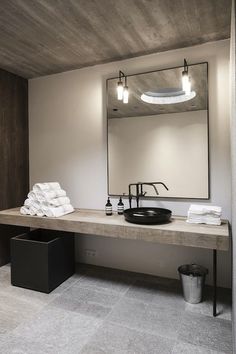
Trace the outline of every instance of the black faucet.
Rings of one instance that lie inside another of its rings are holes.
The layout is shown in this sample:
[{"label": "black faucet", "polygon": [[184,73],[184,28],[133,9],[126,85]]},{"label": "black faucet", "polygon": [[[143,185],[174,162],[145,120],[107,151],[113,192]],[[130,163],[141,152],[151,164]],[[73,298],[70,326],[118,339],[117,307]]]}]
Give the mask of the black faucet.
[{"label": "black faucet", "polygon": [[131,209],[132,203],[132,198],[133,196],[131,192],[131,188],[132,186],[136,186],[136,199],[137,201],[137,196],[139,193],[139,184],[137,183],[132,183],[130,184],[129,185],[129,206]]},{"label": "black faucet", "polygon": [[157,195],[159,195],[159,193],[156,187],[157,184],[163,185],[166,190],[169,190],[167,186],[162,182],[136,182],[138,183],[133,183],[129,184],[129,206],[131,209],[132,205],[132,198],[133,196],[131,192],[131,188],[132,186],[136,186],[136,196],[135,194],[136,199],[137,207],[139,207],[139,201],[140,197],[144,197],[146,193],[147,192],[143,192],[143,185],[148,185],[153,186],[154,189]]}]

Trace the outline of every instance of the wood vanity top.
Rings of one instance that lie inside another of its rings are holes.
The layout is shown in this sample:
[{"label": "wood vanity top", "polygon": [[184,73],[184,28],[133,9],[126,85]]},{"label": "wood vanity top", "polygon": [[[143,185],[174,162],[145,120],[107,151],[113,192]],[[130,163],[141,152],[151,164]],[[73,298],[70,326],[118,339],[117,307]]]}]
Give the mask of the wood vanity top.
[{"label": "wood vanity top", "polygon": [[14,225],[27,227],[60,230],[84,234],[126,239],[139,240],[167,244],[187,246],[211,249],[224,250],[229,250],[230,234],[228,221],[223,220],[221,225],[217,226],[200,224],[188,224],[185,217],[173,216],[169,224],[155,225],[140,225],[128,223],[122,215],[115,214],[111,216],[105,216],[104,211],[77,209],[73,213],[57,218],[30,216],[21,215],[18,208],[0,211],[0,224]]}]

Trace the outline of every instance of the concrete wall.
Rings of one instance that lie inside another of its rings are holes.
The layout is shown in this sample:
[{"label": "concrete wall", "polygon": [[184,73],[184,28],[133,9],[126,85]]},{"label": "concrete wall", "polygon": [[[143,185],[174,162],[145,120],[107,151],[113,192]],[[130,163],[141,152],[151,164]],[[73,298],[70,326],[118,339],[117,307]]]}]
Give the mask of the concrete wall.
[{"label": "concrete wall", "polygon": [[[189,63],[209,61],[210,153],[211,199],[207,203],[223,206],[223,216],[229,219],[231,214],[230,193],[230,175],[229,92],[229,40],[218,42],[125,60],[30,80],[29,85],[30,162],[30,175],[31,185],[39,181],[59,181],[67,191],[75,207],[103,209],[107,197],[106,144],[106,132],[105,87],[106,79],[114,76],[121,70],[128,74],[170,67],[180,65],[185,57]],[[86,237],[82,235],[77,238],[77,256],[78,260],[90,263],[149,273],[172,277],[177,277],[176,268],[181,264],[188,262],[198,262],[211,270],[212,256],[211,251],[181,247],[147,244],[140,242],[107,239],[102,237]],[[186,215],[191,200],[173,200],[144,201],[143,205],[152,205],[170,208],[177,215]],[[219,253],[219,283],[224,286],[230,286],[230,258],[229,253]],[[96,250],[96,257],[87,256],[86,249]],[[117,201],[113,199],[112,204],[116,205]],[[211,273],[208,279],[211,281]]]}]

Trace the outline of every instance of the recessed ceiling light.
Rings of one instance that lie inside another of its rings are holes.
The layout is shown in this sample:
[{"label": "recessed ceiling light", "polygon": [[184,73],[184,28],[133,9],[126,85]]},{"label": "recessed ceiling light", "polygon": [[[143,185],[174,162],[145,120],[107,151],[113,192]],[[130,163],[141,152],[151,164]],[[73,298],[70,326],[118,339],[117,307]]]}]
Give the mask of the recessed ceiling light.
[{"label": "recessed ceiling light", "polygon": [[185,94],[187,93],[181,89],[177,88],[166,88],[162,89],[159,89],[154,91],[150,91],[144,92],[141,96],[141,98],[144,102],[152,104],[172,104],[184,102],[192,99],[196,96],[196,92],[192,90],[189,94]]}]

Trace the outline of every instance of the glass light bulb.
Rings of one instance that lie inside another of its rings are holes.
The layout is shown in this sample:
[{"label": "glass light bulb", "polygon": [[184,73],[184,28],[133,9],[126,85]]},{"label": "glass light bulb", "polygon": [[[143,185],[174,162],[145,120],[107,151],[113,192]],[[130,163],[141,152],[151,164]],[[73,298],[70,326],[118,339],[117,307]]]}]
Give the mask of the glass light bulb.
[{"label": "glass light bulb", "polygon": [[122,100],[123,98],[123,90],[124,92],[123,84],[120,80],[117,85],[117,96],[118,100]]},{"label": "glass light bulb", "polygon": [[123,92],[123,103],[127,104],[128,102],[129,95],[128,86],[125,86]]},{"label": "glass light bulb", "polygon": [[186,95],[190,95],[191,91],[191,83],[190,79],[186,82],[185,87],[185,93]]},{"label": "glass light bulb", "polygon": [[186,89],[188,89],[188,85],[189,79],[188,73],[185,71],[183,71],[182,74],[182,90],[186,92]]}]

